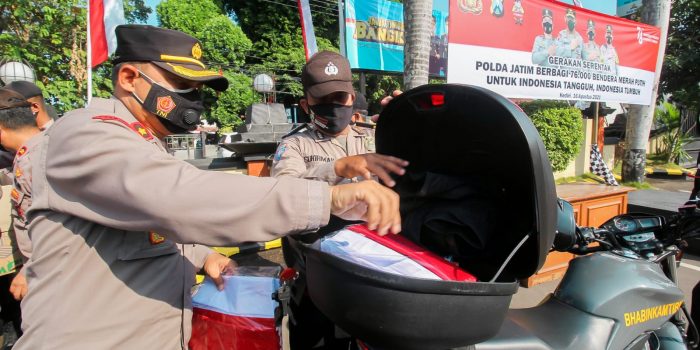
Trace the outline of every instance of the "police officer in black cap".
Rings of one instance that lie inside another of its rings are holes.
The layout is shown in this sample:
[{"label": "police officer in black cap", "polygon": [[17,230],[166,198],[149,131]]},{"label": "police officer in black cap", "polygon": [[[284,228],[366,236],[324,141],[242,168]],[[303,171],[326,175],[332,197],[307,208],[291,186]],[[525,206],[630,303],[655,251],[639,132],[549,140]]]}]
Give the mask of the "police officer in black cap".
[{"label": "police officer in black cap", "polygon": [[[227,247],[247,241],[267,241],[286,234],[314,230],[326,224],[332,213],[351,220],[362,218],[381,233],[401,231],[397,194],[373,181],[331,187],[322,182],[290,178],[279,179],[239,176],[200,170],[168,154],[162,141],[165,136],[195,128],[204,109],[199,90],[204,84],[221,91],[229,85],[225,78],[202,63],[202,47],[198,40],[181,32],[144,25],[123,25],[116,28],[117,43],[113,81],[115,87],[113,99],[94,98],[87,108],[69,112],[42,135],[32,162],[33,201],[27,214],[33,251],[27,270],[29,291],[22,303],[24,334],[16,345],[16,349],[186,349],[190,335],[191,303],[190,292],[194,282],[194,270],[200,267],[219,285],[224,286],[221,274],[232,269],[231,260],[194,243]],[[216,198],[236,198],[235,202],[219,202]]]}]

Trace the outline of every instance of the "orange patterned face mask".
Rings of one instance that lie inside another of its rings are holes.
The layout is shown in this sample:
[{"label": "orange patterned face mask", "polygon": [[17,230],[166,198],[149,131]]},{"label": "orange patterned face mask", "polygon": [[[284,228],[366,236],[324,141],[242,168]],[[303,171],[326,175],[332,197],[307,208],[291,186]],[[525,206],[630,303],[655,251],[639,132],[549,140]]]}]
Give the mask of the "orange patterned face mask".
[{"label": "orange patterned face mask", "polygon": [[196,129],[200,121],[201,115],[204,109],[201,92],[196,88],[182,89],[168,88],[155,81],[139,70],[140,75],[152,85],[145,99],[141,100],[133,91],[132,96],[149,112],[161,118],[162,123],[171,133],[182,133]]}]

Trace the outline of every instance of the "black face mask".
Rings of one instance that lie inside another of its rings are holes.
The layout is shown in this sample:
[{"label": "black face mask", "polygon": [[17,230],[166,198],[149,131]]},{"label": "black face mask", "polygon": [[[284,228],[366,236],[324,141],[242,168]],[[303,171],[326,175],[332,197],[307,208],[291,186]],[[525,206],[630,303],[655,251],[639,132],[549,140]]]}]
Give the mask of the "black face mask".
[{"label": "black face mask", "polygon": [[575,21],[567,21],[567,26],[570,31],[573,31],[575,27]]},{"label": "black face mask", "polygon": [[323,130],[331,134],[337,134],[341,132],[350,124],[352,117],[353,107],[334,103],[327,103],[325,104],[309,105],[314,117],[313,119],[313,123]]},{"label": "black face mask", "polygon": [[589,40],[593,40],[595,36],[595,33],[593,32],[588,32],[588,36]]},{"label": "black face mask", "polygon": [[195,89],[188,91],[179,92],[168,89],[153,81],[151,78],[140,72],[141,75],[151,84],[151,88],[148,93],[145,100],[143,102],[133,91],[132,94],[141,105],[148,111],[160,117],[163,125],[172,133],[182,133],[196,129],[201,117],[204,108],[200,93]]},{"label": "black face mask", "polygon": [[613,39],[612,36],[606,36],[606,40],[607,44],[611,44]]},{"label": "black face mask", "polygon": [[550,23],[543,23],[544,32],[547,34],[551,34],[552,32],[552,24]]}]

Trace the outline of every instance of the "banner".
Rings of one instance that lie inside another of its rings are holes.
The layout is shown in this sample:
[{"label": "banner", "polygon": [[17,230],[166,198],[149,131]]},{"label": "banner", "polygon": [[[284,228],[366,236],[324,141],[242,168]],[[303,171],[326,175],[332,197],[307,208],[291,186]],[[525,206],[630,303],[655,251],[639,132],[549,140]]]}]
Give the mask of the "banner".
[{"label": "banner", "polygon": [[[403,18],[403,5],[399,2],[388,0],[345,0],[345,20],[346,56],[350,62],[351,68],[356,69],[393,72],[399,73],[403,72],[404,27]],[[447,60],[447,24],[449,11],[448,0],[434,0],[431,20],[432,28],[429,75],[442,77],[446,76]]]},{"label": "banner", "polygon": [[491,1],[473,0],[457,0],[450,3],[450,26],[448,66],[448,82],[470,84],[487,88],[510,98],[575,100],[616,102],[647,105],[651,103],[660,34],[659,28],[606,15],[548,0],[495,0]]}]

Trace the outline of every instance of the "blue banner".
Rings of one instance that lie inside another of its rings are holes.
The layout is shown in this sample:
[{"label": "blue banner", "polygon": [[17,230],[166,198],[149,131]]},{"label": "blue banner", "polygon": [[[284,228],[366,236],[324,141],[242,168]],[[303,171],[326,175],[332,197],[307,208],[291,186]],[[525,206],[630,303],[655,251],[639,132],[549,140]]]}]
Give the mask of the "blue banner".
[{"label": "blue banner", "polygon": [[[404,26],[403,19],[403,4],[398,2],[389,0],[346,0],[345,7],[345,20],[346,56],[350,62],[351,68],[356,69],[402,73],[403,67]],[[434,0],[432,13],[433,33],[431,39],[430,62],[430,75],[435,76],[445,77],[447,65],[447,24],[449,9],[448,0]]]}]

